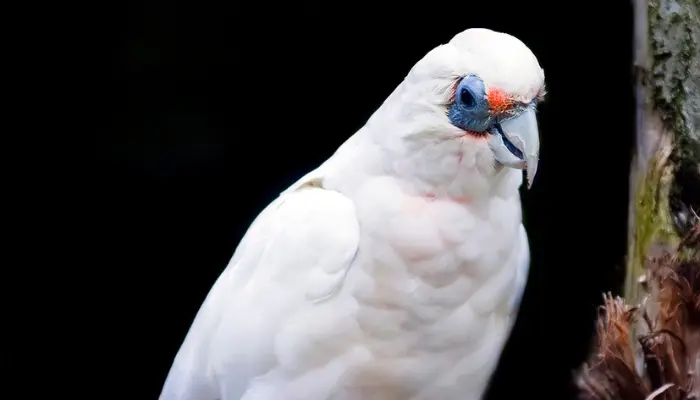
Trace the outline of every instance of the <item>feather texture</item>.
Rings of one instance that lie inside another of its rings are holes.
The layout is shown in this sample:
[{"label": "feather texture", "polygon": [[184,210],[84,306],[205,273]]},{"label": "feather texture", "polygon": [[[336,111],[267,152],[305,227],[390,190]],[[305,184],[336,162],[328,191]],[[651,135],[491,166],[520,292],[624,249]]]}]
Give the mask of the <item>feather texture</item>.
[{"label": "feather texture", "polygon": [[[190,400],[238,399],[243,395],[252,379],[269,371],[276,366],[293,369],[296,358],[303,355],[305,345],[297,343],[304,339],[293,332],[295,327],[288,325],[283,337],[289,350],[276,353],[275,346],[286,346],[275,341],[287,317],[302,314],[317,301],[321,301],[338,290],[356,252],[359,238],[359,230],[352,202],[337,192],[309,187],[282,196],[263,211],[249,229],[229,264],[216,283],[201,308],[174,362],[160,398]],[[319,316],[315,320],[321,322],[323,317]]]},{"label": "feather texture", "polygon": [[519,40],[507,35],[479,29],[462,34],[425,56],[368,121],[366,125],[346,141],[330,159],[289,188],[257,217],[203,304],[173,364],[160,400],[475,400],[481,397],[495,368],[517,312],[527,278],[529,263],[528,240],[522,225],[519,186],[523,183],[522,172],[497,163],[487,138],[470,136],[447,119],[446,111],[455,79],[464,74],[481,75],[486,86],[497,85],[515,99],[531,100],[541,88],[544,76],[534,56]]},{"label": "feather texture", "polygon": [[525,282],[528,262],[527,242],[519,217],[518,197],[493,199],[481,207],[467,206],[447,200],[431,200],[405,195],[392,177],[371,179],[350,199],[337,192],[303,184],[271,204],[252,225],[227,268],[204,303],[174,363],[161,396],[161,400],[274,399],[476,399],[485,388],[511,326]]}]

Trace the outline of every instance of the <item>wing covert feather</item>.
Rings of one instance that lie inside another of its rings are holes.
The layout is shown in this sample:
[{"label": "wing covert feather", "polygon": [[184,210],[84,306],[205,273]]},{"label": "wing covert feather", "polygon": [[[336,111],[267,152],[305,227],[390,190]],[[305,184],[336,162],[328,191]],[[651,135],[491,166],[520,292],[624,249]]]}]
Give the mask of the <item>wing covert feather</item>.
[{"label": "wing covert feather", "polygon": [[200,309],[174,361],[160,397],[161,400],[210,400],[238,398],[244,393],[251,380],[267,372],[278,363],[274,348],[275,336],[287,317],[318,302],[330,299],[341,287],[357,251],[360,233],[353,202],[338,192],[306,185],[294,191],[284,193],[267,207],[253,223],[242,239],[229,264],[214,285]]},{"label": "wing covert feather", "polygon": [[518,312],[527,283],[530,265],[530,254],[529,243],[526,231],[523,225],[521,225],[519,238],[520,242],[519,246],[520,249],[518,257],[518,263],[515,294],[512,307],[514,314]]}]

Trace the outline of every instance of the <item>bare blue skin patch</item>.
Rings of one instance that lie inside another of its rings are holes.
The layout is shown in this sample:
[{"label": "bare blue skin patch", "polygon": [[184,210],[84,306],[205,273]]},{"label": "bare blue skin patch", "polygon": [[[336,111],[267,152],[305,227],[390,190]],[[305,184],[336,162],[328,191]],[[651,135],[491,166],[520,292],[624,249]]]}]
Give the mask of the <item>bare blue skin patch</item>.
[{"label": "bare blue skin patch", "polygon": [[457,86],[455,96],[455,100],[448,111],[448,118],[453,125],[466,131],[477,132],[485,132],[490,128],[493,122],[493,118],[490,113],[489,106],[486,96],[485,86],[482,80],[474,75],[470,75],[462,79]]},{"label": "bare blue skin patch", "polygon": [[487,99],[485,86],[483,82],[479,77],[472,75],[468,75],[458,83],[455,94],[455,100],[449,108],[447,115],[451,123],[455,126],[463,130],[470,132],[481,133],[488,132],[489,134],[500,135],[506,147],[512,154],[520,159],[524,159],[523,153],[511,142],[507,138],[500,125],[502,121],[516,116],[526,109],[536,107],[537,99],[533,100],[530,104],[521,105],[502,116],[494,116],[490,111],[490,107]]}]

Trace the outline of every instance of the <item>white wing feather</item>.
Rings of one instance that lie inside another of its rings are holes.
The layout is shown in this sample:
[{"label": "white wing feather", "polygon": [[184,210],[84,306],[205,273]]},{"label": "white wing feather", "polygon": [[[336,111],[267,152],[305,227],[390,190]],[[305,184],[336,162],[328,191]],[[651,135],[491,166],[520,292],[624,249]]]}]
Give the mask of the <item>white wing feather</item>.
[{"label": "white wing feather", "polygon": [[275,337],[287,316],[305,310],[333,296],[340,288],[357,251],[359,240],[359,228],[353,202],[340,193],[315,187],[294,185],[296,190],[286,192],[266,208],[254,222],[242,240],[229,264],[212,288],[196,317],[184,342],[175,359],[160,396],[160,400],[203,400],[236,399],[241,398],[252,380],[268,372],[281,362],[275,351]]},{"label": "white wing feather", "polygon": [[530,265],[530,258],[529,243],[526,231],[523,225],[521,225],[519,238],[520,242],[519,246],[520,249],[518,257],[518,266],[517,270],[515,295],[513,299],[512,308],[514,314],[513,323],[515,320],[515,314],[517,314],[527,283]]}]

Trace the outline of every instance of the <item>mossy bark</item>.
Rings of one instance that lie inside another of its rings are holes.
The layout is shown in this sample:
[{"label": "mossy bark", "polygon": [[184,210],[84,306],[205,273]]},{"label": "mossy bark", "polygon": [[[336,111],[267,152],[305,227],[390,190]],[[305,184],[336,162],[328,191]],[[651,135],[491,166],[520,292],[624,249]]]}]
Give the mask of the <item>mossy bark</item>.
[{"label": "mossy bark", "polygon": [[[700,189],[700,54],[700,0],[635,0],[635,59],[637,114],[636,146],[630,181],[629,247],[624,297],[628,304],[639,304],[646,294],[639,282],[648,279],[647,262],[659,248],[675,247],[697,221],[696,213],[700,212],[698,197]],[[640,335],[640,326],[632,328],[632,335]],[[647,303],[653,313],[654,299]]]},{"label": "mossy bark", "polygon": [[636,145],[630,180],[629,243],[624,299],[605,296],[605,308],[598,319],[595,345],[588,360],[575,377],[581,400],[681,400],[700,399],[700,219],[697,215],[700,211],[700,53],[700,0],[633,0],[635,8],[635,57],[637,116]]}]

